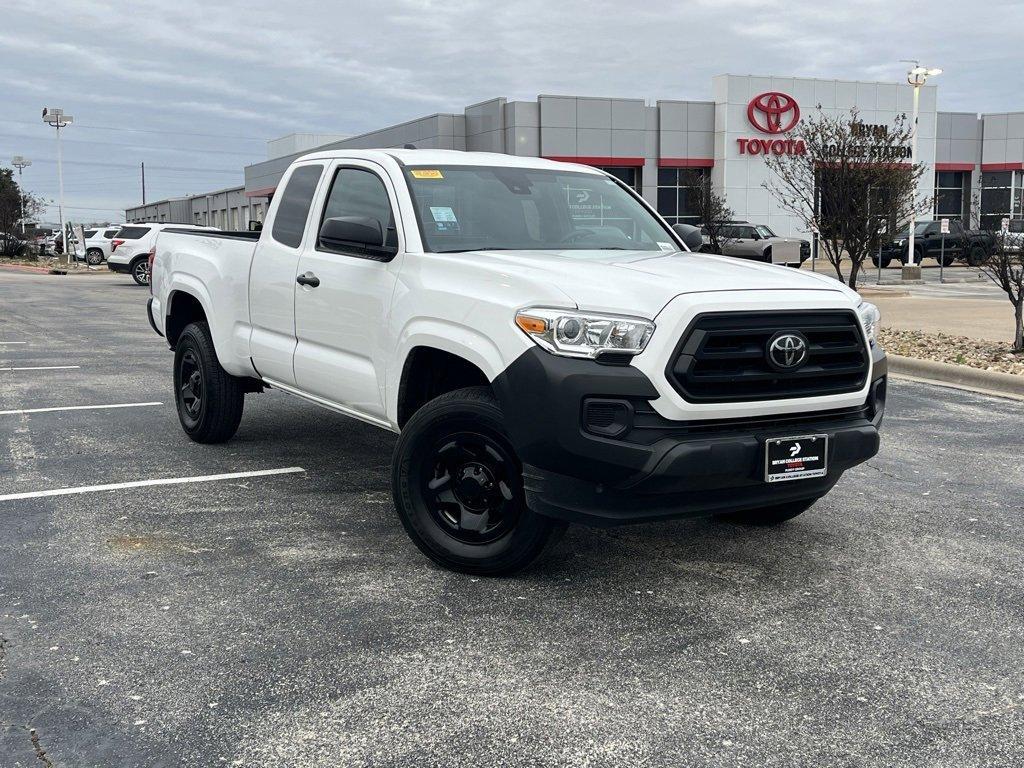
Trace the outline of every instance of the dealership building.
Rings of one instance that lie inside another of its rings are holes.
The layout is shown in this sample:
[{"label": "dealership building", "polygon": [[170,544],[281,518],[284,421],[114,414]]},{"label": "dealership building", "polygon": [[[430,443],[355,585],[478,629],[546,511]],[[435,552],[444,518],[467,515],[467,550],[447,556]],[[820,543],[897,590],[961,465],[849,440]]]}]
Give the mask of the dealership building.
[{"label": "dealership building", "polygon": [[[273,152],[268,160],[245,167],[243,196],[249,200],[252,218],[260,218],[290,162],[308,151],[353,148],[415,147],[494,152],[575,162],[603,168],[634,187],[670,222],[697,223],[690,192],[696,175],[707,175],[739,219],[766,224],[781,235],[805,234],[800,220],[785,211],[764,187],[770,176],[764,154],[800,151],[781,134],[818,109],[836,116],[856,107],[860,121],[869,126],[893,126],[899,114],[911,114],[913,90],[908,84],[722,74],[712,78],[709,101],[659,100],[650,105],[643,99],[540,95],[534,102],[496,98],[466,107],[461,113],[438,113],[349,138],[317,144],[311,141],[292,152]],[[921,89],[918,129],[918,160],[927,167],[919,192],[933,202],[936,217],[960,217],[969,225],[998,229],[1002,218],[1020,218],[1024,168],[1024,112],[989,114],[939,111],[939,86],[929,84]],[[189,221],[197,222],[196,211],[191,209]]]}]

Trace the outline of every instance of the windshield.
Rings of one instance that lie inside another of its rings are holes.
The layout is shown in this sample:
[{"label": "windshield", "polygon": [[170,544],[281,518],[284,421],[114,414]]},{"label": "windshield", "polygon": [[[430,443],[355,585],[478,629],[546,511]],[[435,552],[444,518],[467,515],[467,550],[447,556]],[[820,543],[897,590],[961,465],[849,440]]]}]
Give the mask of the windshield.
[{"label": "windshield", "polygon": [[604,175],[555,170],[506,167],[435,166],[406,169],[427,251],[452,252],[475,250],[567,250],[582,251],[611,250],[679,251],[670,232],[638,200]]},{"label": "windshield", "polygon": [[[934,222],[928,221],[922,221],[916,223],[914,231],[916,236],[925,234],[928,228]],[[905,239],[909,237],[909,225],[902,227],[902,230],[898,231],[895,237]]]}]

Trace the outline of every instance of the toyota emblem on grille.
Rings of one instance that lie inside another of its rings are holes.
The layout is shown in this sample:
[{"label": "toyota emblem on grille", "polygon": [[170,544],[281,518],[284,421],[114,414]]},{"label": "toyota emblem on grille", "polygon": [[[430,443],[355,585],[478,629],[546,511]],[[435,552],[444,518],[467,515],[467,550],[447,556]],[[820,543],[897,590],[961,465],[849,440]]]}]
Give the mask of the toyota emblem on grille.
[{"label": "toyota emblem on grille", "polygon": [[781,332],[772,337],[767,347],[767,357],[770,364],[779,371],[790,371],[794,370],[804,363],[808,354],[808,344],[803,335],[795,332]]}]

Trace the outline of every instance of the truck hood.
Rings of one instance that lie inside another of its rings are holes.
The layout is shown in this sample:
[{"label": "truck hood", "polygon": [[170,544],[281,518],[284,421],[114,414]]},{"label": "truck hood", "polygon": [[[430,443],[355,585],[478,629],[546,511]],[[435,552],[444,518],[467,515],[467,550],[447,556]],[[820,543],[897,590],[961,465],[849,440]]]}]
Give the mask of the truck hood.
[{"label": "truck hood", "polygon": [[838,292],[847,295],[854,304],[859,300],[857,294],[830,276],[721,256],[686,252],[547,250],[485,251],[462,254],[474,260],[476,266],[506,274],[515,274],[553,285],[570,298],[581,309],[639,315],[653,319],[672,299],[681,294],[720,291],[752,291],[801,290]]}]

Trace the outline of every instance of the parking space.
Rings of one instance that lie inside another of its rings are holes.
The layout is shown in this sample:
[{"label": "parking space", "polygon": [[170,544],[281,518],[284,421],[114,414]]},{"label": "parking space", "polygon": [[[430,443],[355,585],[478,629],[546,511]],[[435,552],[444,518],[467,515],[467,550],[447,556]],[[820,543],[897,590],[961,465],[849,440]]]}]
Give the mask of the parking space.
[{"label": "parking space", "polygon": [[749,765],[972,766],[1013,764],[1024,750],[1024,611],[1024,469],[1020,404],[897,380],[893,383],[881,455],[848,474],[812,511],[777,529],[746,528],[710,519],[604,530],[571,528],[549,557],[514,579],[477,579],[439,570],[419,555],[400,527],[389,500],[392,435],[277,393],[249,396],[238,437],[221,446],[193,445],[178,428],[170,382],[170,353],[144,319],[145,292],[122,276],[75,278],[0,273],[0,766],[331,765],[745,766]]}]

